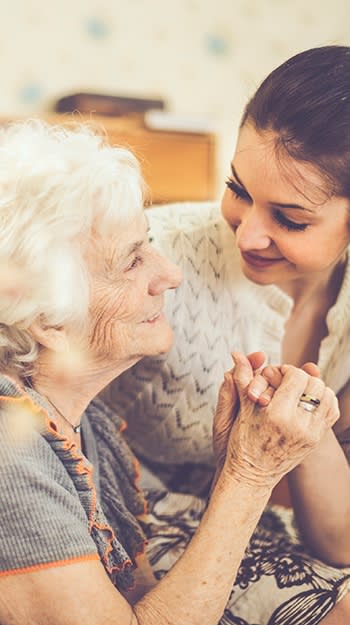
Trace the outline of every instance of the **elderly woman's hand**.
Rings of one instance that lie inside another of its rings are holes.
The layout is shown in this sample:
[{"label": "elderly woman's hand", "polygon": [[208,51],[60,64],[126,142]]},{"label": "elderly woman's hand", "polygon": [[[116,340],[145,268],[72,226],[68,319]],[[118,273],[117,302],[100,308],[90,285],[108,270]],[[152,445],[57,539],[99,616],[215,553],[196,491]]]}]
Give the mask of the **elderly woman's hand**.
[{"label": "elderly woman's hand", "polygon": [[[267,406],[262,406],[251,401],[248,394],[248,389],[253,377],[253,371],[251,365],[246,357],[237,353],[234,357],[236,366],[230,374],[238,392],[240,404],[240,410],[233,424],[228,441],[224,470],[239,479],[251,484],[264,485],[271,488],[286,474],[302,461],[316,446],[324,434],[335,422],[339,416],[338,404],[334,392],[327,387],[321,379],[293,366],[285,365],[280,368],[280,383]],[[320,403],[309,412],[300,402],[300,396],[305,393],[318,399]]]},{"label": "elderly woman's hand", "polygon": [[[228,442],[233,423],[237,415],[239,408],[239,396],[232,375],[232,371],[225,373],[224,380],[219,391],[218,400],[213,425],[213,446],[217,470],[221,470],[225,461]],[[253,380],[261,378],[260,373],[266,358],[264,352],[255,352],[248,355],[247,358],[251,366],[254,376]],[[269,382],[262,377],[263,382],[258,382],[261,388],[264,387],[264,391],[269,386]]]}]

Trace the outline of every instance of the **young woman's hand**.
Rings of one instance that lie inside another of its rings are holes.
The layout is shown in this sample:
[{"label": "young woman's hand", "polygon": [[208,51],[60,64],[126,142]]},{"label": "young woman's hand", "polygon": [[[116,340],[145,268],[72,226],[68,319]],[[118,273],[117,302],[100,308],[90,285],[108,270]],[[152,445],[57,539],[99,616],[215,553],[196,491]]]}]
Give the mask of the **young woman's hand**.
[{"label": "young woman's hand", "polygon": [[[334,392],[326,386],[321,379],[291,365],[283,365],[279,370],[280,375],[279,384],[266,407],[252,401],[247,393],[254,376],[252,367],[248,359],[243,354],[235,353],[235,368],[229,374],[239,396],[240,408],[232,426],[228,441],[224,470],[234,476],[238,480],[272,488],[287,473],[297,465],[314,449],[325,433],[339,417],[338,403]],[[311,411],[306,410],[300,402],[301,395],[305,393],[318,399],[320,403]]]},{"label": "young woman's hand", "polygon": [[[279,387],[282,381],[283,377],[281,370],[281,366],[275,366],[269,365],[263,368],[261,367],[258,371],[254,372],[254,376],[249,384],[247,391],[248,397],[255,403],[257,403],[262,406],[267,406],[270,402],[275,390]],[[307,362],[300,368],[311,376],[320,378],[320,372],[318,366],[312,362]]]}]

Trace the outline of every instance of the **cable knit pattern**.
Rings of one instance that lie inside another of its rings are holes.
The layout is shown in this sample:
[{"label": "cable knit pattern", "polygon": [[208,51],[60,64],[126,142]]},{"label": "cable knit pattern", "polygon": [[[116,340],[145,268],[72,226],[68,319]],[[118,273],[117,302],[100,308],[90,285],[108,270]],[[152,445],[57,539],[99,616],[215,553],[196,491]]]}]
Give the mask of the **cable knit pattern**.
[{"label": "cable knit pattern", "polygon": [[[218,390],[225,370],[232,366],[230,354],[231,350],[240,350],[246,353],[256,350],[265,350],[271,363],[281,363],[281,345],[285,325],[293,305],[291,298],[274,285],[260,286],[249,282],[242,274],[232,232],[222,217],[217,203],[196,203],[192,202],[156,207],[147,211],[151,235],[156,246],[167,256],[181,266],[184,276],[183,284],[175,291],[168,293],[166,301],[166,315],[175,332],[175,346],[167,356],[153,359],[145,359],[115,381],[105,394],[107,401],[129,422],[128,435],[136,452],[147,460],[168,464],[189,462],[212,463],[211,431]],[[350,268],[348,263],[344,280],[336,305],[330,310],[327,319],[329,334],[321,343],[319,363],[324,380],[338,392],[350,377]]]}]

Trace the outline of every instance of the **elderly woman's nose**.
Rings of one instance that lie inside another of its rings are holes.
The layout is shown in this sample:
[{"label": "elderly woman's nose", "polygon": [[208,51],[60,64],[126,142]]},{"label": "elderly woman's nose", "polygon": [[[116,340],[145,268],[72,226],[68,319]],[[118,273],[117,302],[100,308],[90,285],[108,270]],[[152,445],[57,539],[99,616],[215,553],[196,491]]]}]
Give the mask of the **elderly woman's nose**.
[{"label": "elderly woman's nose", "polygon": [[246,210],[235,230],[237,245],[241,251],[246,251],[267,248],[271,242],[266,224],[263,215],[261,215],[254,205]]},{"label": "elderly woman's nose", "polygon": [[163,292],[168,289],[173,289],[178,287],[182,280],[182,270],[175,264],[161,255],[157,255],[155,259],[154,266],[155,271],[149,285],[149,294],[156,295]]}]

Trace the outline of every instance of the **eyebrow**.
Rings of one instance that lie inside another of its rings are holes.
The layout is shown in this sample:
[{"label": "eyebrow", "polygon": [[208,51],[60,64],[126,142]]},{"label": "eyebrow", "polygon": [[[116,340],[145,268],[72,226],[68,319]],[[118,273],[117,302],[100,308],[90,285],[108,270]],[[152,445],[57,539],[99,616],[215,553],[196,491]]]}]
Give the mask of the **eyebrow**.
[{"label": "eyebrow", "polygon": [[[285,209],[297,209],[313,213],[312,209],[307,208],[304,206],[298,204],[292,203],[286,203],[274,202],[272,201],[268,204],[273,207]],[[242,188],[247,192],[245,187],[241,180],[240,179],[234,166],[232,162],[231,164],[231,168],[232,174]]]},{"label": "eyebrow", "polygon": [[127,250],[125,254],[125,257],[128,257],[140,248],[144,243],[144,239],[142,239],[131,244],[131,245]]}]

